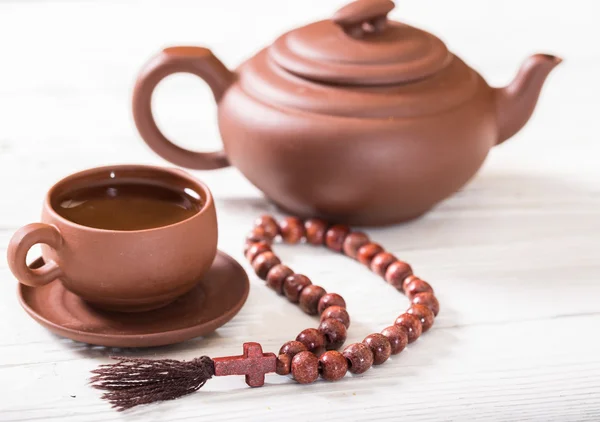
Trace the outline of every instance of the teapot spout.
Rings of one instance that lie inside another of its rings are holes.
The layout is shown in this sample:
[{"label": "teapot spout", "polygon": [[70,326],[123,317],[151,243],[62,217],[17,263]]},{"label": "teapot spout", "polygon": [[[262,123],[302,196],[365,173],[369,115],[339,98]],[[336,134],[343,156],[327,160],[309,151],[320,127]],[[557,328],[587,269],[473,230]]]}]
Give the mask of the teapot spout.
[{"label": "teapot spout", "polygon": [[506,87],[494,89],[498,127],[498,144],[508,139],[518,132],[527,122],[530,118],[536,105],[542,86],[552,69],[560,63],[562,59],[553,55],[537,54],[530,57],[524,62],[514,80]]}]

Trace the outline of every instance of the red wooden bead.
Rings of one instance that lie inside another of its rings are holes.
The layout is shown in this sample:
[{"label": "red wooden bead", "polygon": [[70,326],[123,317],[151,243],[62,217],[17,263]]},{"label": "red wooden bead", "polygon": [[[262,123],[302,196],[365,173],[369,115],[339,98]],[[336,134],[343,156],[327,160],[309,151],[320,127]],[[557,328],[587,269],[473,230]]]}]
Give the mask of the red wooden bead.
[{"label": "red wooden bead", "polygon": [[326,293],[325,289],[319,286],[315,285],[307,285],[301,292],[299,298],[299,305],[301,309],[305,312],[310,315],[316,315],[318,311],[318,305],[320,300]]},{"label": "red wooden bead", "polygon": [[328,381],[336,381],[344,377],[348,369],[348,363],[345,357],[339,352],[334,350],[330,350],[321,355],[319,359],[321,377]]},{"label": "red wooden bead", "polygon": [[252,261],[252,266],[257,275],[262,279],[265,280],[268,273],[273,267],[281,263],[280,259],[272,252],[268,251],[260,254]]},{"label": "red wooden bead", "polygon": [[245,252],[245,255],[249,262],[251,262],[260,254],[264,252],[271,252],[271,246],[266,242],[260,242],[256,243],[248,243],[249,246]]},{"label": "red wooden bead", "polygon": [[367,243],[359,248],[357,254],[357,258],[363,265],[369,266],[373,258],[379,253],[383,251],[383,248],[379,244],[373,243]]},{"label": "red wooden bead", "polygon": [[373,354],[369,347],[361,343],[353,343],[346,347],[342,353],[348,362],[348,371],[354,374],[361,374],[367,371],[373,364],[374,359]]},{"label": "red wooden bead", "polygon": [[297,336],[296,340],[302,343],[306,346],[307,350],[314,353],[318,355],[324,351],[326,342],[325,337],[318,329],[313,328],[309,328],[304,330]]},{"label": "red wooden bead", "polygon": [[336,319],[343,323],[346,328],[349,328],[350,324],[350,317],[345,307],[337,306],[330,306],[325,309],[321,314],[321,321],[331,318]]},{"label": "red wooden bead", "polygon": [[269,237],[270,239],[274,239],[279,233],[279,227],[276,220],[272,216],[268,215],[263,215],[255,220],[255,227],[261,227],[264,231],[265,235]]},{"label": "red wooden bead", "polygon": [[288,375],[291,371],[291,364],[292,358],[290,355],[284,354],[280,354],[277,358],[276,369],[276,373],[280,375]]},{"label": "red wooden bead", "polygon": [[397,289],[401,291],[403,282],[408,276],[412,275],[412,269],[409,264],[403,261],[397,260],[388,267],[385,274],[385,280]]},{"label": "red wooden bead", "polygon": [[434,316],[437,316],[439,312],[439,303],[436,297],[431,293],[417,293],[412,299],[412,304],[421,304],[426,306],[430,308],[434,314]]},{"label": "red wooden bead", "polygon": [[350,232],[350,228],[345,225],[335,225],[327,230],[325,237],[325,243],[328,248],[336,252],[341,252],[343,247],[344,241],[346,237]]},{"label": "red wooden bead", "polygon": [[285,279],[295,273],[290,268],[283,264],[278,264],[269,270],[267,275],[266,282],[268,286],[279,294],[283,294],[283,286]]},{"label": "red wooden bead", "polygon": [[406,296],[411,300],[416,294],[421,293],[433,293],[433,289],[428,283],[417,277],[413,275],[411,275],[404,280],[403,285],[403,290]]},{"label": "red wooden bead", "polygon": [[368,335],[363,341],[363,344],[367,345],[371,349],[374,358],[373,365],[379,365],[383,363],[388,359],[391,354],[391,345],[388,339],[384,335],[377,333]]},{"label": "red wooden bead", "polygon": [[286,354],[292,357],[296,354],[303,351],[307,351],[308,350],[304,344],[298,341],[288,341],[282,345],[279,351],[279,354]]},{"label": "red wooden bead", "polygon": [[313,245],[323,245],[325,241],[325,236],[328,226],[328,224],[323,220],[314,218],[308,220],[304,223],[305,231],[307,242]]},{"label": "red wooden bead", "polygon": [[391,347],[391,354],[397,354],[401,352],[405,348],[408,343],[408,337],[407,332],[404,327],[396,325],[392,325],[384,329],[381,333],[389,340]]},{"label": "red wooden bead", "polygon": [[291,371],[294,378],[298,383],[305,384],[314,382],[319,377],[319,359],[314,354],[307,351],[299,353],[293,357],[291,365]]},{"label": "red wooden bead", "polygon": [[414,315],[419,319],[422,325],[422,332],[426,332],[430,329],[434,322],[434,315],[432,311],[426,305],[413,304],[406,312],[406,313]]},{"label": "red wooden bead", "polygon": [[325,346],[327,350],[333,349],[337,349],[343,345],[346,340],[347,336],[347,331],[345,325],[337,319],[329,318],[322,321],[321,322],[318,329],[325,337]]},{"label": "red wooden bead", "polygon": [[295,217],[285,217],[281,222],[279,226],[281,235],[284,242],[291,244],[299,243],[304,235],[304,226],[301,220]]},{"label": "red wooden bead", "polygon": [[381,252],[376,255],[373,258],[370,265],[370,269],[379,276],[384,277],[387,269],[394,262],[398,259],[393,255],[387,252]]},{"label": "red wooden bead", "polygon": [[305,287],[312,284],[309,278],[301,274],[292,274],[285,279],[283,287],[283,292],[290,302],[294,303],[298,303],[300,294]]},{"label": "red wooden bead", "polygon": [[368,243],[369,243],[369,238],[365,233],[359,232],[353,232],[348,234],[344,240],[343,247],[343,253],[352,258],[356,259],[359,248]]},{"label": "red wooden bead", "polygon": [[339,306],[345,308],[346,304],[342,296],[336,293],[328,293],[320,298],[318,305],[318,314],[322,314],[325,309],[332,306]]},{"label": "red wooden bead", "polygon": [[266,234],[265,230],[261,227],[254,227],[246,237],[246,242],[249,243],[255,243],[263,241],[271,244],[272,238]]},{"label": "red wooden bead", "polygon": [[422,325],[418,317],[414,315],[405,313],[396,318],[395,324],[402,327],[406,330],[408,337],[408,343],[412,343],[421,335],[422,331]]}]

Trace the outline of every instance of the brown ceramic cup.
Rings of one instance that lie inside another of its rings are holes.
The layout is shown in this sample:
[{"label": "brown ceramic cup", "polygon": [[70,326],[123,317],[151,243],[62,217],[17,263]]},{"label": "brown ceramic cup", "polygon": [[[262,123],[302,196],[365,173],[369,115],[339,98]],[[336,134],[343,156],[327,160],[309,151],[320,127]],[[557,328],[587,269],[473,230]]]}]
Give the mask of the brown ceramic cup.
[{"label": "brown ceramic cup", "polygon": [[[137,165],[123,165],[92,169],[71,175],[55,184],[46,195],[42,212],[41,223],[34,223],[23,227],[15,233],[8,246],[8,261],[11,271],[21,283],[31,286],[41,286],[58,279],[69,290],[89,303],[102,309],[129,312],[139,312],[158,308],[168,304],[192,289],[210,267],[216,255],[217,241],[217,221],[213,199],[208,187],[181,170]],[[172,224],[141,230],[125,231],[100,229],[77,224],[59,215],[56,209],[56,202],[65,192],[107,183],[111,179],[133,183],[149,184],[184,192],[195,192],[194,196],[198,199],[198,211],[186,219]],[[45,265],[36,269],[29,268],[26,263],[26,255],[34,244],[41,244]]]}]

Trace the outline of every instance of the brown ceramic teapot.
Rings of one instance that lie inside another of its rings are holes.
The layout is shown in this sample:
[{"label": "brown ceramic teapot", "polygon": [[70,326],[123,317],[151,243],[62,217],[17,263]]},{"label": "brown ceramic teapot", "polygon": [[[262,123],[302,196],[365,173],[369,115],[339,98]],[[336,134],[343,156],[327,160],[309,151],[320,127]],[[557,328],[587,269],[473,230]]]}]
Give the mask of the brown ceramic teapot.
[{"label": "brown ceramic teapot", "polygon": [[[174,47],[163,50],[146,65],[139,76],[133,95],[134,119],[141,136],[154,151],[175,164],[194,169],[215,169],[233,164],[269,198],[285,210],[302,217],[318,216],[331,220],[361,225],[390,224],[417,217],[464,185],[479,169],[490,149],[515,134],[530,118],[547,75],[561,60],[555,56],[538,54],[526,60],[512,83],[504,88],[491,88],[479,74],[450,52],[441,40],[429,33],[399,22],[389,21],[386,16],[395,6],[390,0],[359,0],[340,9],[333,17],[288,32],[233,71],[228,70],[208,49],[197,47]],[[165,76],[177,72],[187,72],[199,76],[208,83],[218,104],[218,118],[225,151],[205,153],[187,151],[171,143],[159,130],[152,116],[151,99],[153,89]]]}]

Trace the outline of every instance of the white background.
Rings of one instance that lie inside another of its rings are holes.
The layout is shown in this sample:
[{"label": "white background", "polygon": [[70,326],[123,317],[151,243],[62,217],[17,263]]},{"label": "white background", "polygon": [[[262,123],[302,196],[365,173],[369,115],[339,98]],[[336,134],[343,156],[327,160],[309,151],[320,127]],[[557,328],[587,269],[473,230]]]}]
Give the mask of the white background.
[{"label": "white background", "polygon": [[[401,0],[391,16],[439,34],[451,49],[496,86],[509,82],[525,56],[539,51],[561,55],[566,61],[550,76],[533,119],[521,133],[491,153],[483,169],[467,187],[425,217],[405,225],[367,231],[376,240],[407,261],[435,287],[443,309],[433,329],[403,353],[361,376],[303,386],[274,374],[267,377],[267,387],[249,390],[240,376],[211,380],[200,392],[177,401],[150,406],[124,414],[115,413],[87,384],[88,371],[118,351],[84,345],[54,336],[28,318],[15,299],[16,282],[1,259],[0,265],[0,420],[87,421],[164,421],[234,419],[267,420],[504,420],[575,421],[600,419],[600,347],[597,339],[600,326],[600,125],[600,59],[598,11],[594,0],[550,1]],[[180,44],[207,45],[232,68],[287,29],[329,16],[344,2],[339,0],[281,1],[272,0],[70,1],[15,1],[0,2],[0,254],[4,254],[9,237],[20,226],[38,220],[43,194],[55,181],[76,170],[112,163],[164,163],[141,142],[131,121],[130,96],[136,74],[145,61],[163,46]],[[407,306],[407,300],[359,265],[320,249],[282,247],[277,250],[287,263],[329,290],[344,295],[353,319],[348,341],[353,342],[390,324]],[[126,352],[130,355],[187,359],[204,354],[215,357],[240,353],[242,341],[258,341],[271,352],[316,321],[271,292],[252,274],[250,299],[237,317],[214,334],[175,346]],[[155,112],[164,131],[183,145],[211,149],[220,145],[209,89],[194,77],[177,75],[160,85],[156,95]],[[220,234],[219,247],[242,262],[242,239],[256,216],[273,209],[234,168],[219,171],[193,173],[210,185],[217,200]]]}]

